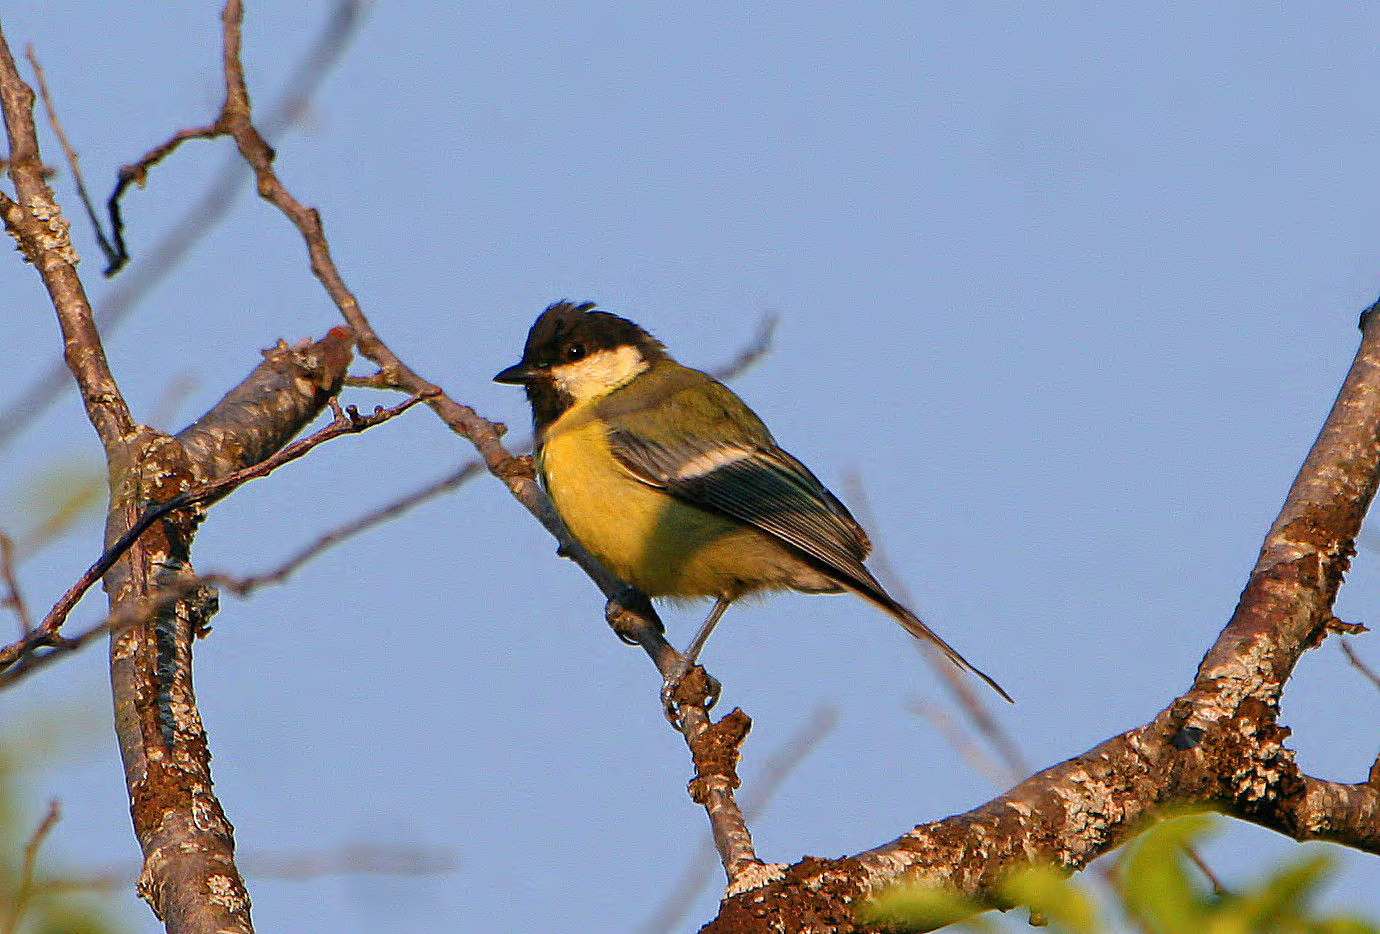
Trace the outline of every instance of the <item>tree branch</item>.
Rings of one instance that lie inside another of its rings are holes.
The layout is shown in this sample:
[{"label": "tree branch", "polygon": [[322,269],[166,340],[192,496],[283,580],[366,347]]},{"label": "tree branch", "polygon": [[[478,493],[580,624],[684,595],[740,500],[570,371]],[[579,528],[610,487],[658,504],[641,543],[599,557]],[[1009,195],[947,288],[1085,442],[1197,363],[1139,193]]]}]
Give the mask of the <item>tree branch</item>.
[{"label": "tree branch", "polygon": [[[259,194],[282,211],[300,232],[307,247],[311,268],[357,337],[360,353],[378,365],[382,383],[425,398],[445,424],[475,445],[487,467],[560,543],[560,552],[578,563],[610,600],[606,616],[622,639],[640,644],[664,675],[681,656],[664,638],[662,624],[647,598],[632,593],[627,584],[614,576],[569,535],[537,483],[529,457],[513,457],[500,442],[506,428],[483,418],[470,407],[458,404],[436,386],[410,369],[377,335],[334,264],[319,213],[296,200],[272,169],[274,153],[254,126],[239,53],[242,10],[239,0],[227,0],[222,16],[224,39],[223,59],[227,92],[221,120],[255,173]],[[707,711],[713,693],[708,680],[688,681],[681,693],[683,734],[691,747],[697,770],[691,795],[706,807],[730,878],[757,865],[743,816],[732,797],[739,780],[733,770],[739,746],[751,722],[738,710],[716,724],[710,724]]]},{"label": "tree branch", "polygon": [[87,416],[107,449],[122,443],[134,428],[134,421],[111,373],[83,285],[76,271],[78,256],[69,238],[70,223],[64,217],[44,176],[33,115],[34,92],[21,78],[5,37],[0,29],[0,108],[3,112],[9,147],[9,175],[16,187],[16,200],[0,195],[0,207],[6,227],[27,260],[35,266],[49,294],[63,334],[65,360],[80,389]]},{"label": "tree branch", "polygon": [[[120,324],[147,293],[181,263],[182,259],[220,222],[243,187],[247,174],[237,153],[227,160],[199,199],[195,200],[148,252],[147,258],[120,278],[95,310],[96,326],[105,334]],[[263,120],[264,133],[272,139],[298,118],[332,67],[339,61],[361,18],[361,0],[337,0],[317,41],[298,64],[281,95]],[[68,375],[60,361],[0,410],[0,447],[47,407],[67,383]],[[118,202],[112,212],[112,227],[117,227]],[[122,266],[127,256],[118,260]]]},{"label": "tree branch", "polygon": [[[301,429],[342,383],[349,360],[349,332],[333,331],[319,342],[276,346],[243,382],[177,439],[142,428],[139,446],[110,472],[115,481],[107,539],[115,547],[127,533],[134,538],[127,554],[105,577],[112,600],[111,671],[116,726],[131,803],[131,817],[145,858],[138,889],[171,932],[252,932],[248,896],[234,860],[233,830],[211,789],[208,743],[196,705],[192,681],[192,645],[207,629],[217,606],[215,592],[198,578],[190,563],[190,545],[203,510],[185,507],[214,499],[247,478],[306,452],[300,442],[265,457]],[[164,513],[141,534],[132,532],[150,501],[163,504]],[[127,603],[145,612],[119,613]],[[251,412],[262,421],[251,424],[246,417]]]},{"label": "tree branch", "polygon": [[[200,587],[187,559],[197,516],[173,512],[131,539],[128,554],[106,574],[114,609],[133,603],[151,609],[147,616],[126,624],[124,614],[112,614],[112,675],[116,698],[116,722],[130,790],[135,826],[146,856],[139,890],[172,930],[250,931],[248,900],[233,861],[233,832],[210,791],[209,758],[191,687],[191,645],[214,611],[214,593]],[[240,0],[228,0],[222,15],[226,102],[217,124],[230,133],[255,172],[260,193],[286,213],[304,234],[313,269],[356,332],[362,352],[379,365],[387,383],[428,401],[447,424],[473,442],[487,465],[562,543],[564,552],[582,565],[610,597],[628,590],[568,536],[535,481],[528,458],[513,458],[500,443],[504,429],[451,400],[404,365],[375,334],[333,264],[318,214],[291,197],[271,169],[273,153],[252,122],[240,54]],[[99,427],[103,439],[119,437],[119,447],[106,443],[114,488],[106,540],[114,544],[140,520],[142,502],[167,502],[224,467],[193,436],[171,438],[134,424],[125,411],[125,423]],[[701,669],[698,690],[682,690],[685,732],[697,762],[696,795],[708,809],[730,873],[756,864],[744,823],[733,798],[737,749],[749,721],[738,711],[716,724],[708,723],[706,698],[711,692]],[[680,657],[661,635],[661,623],[644,597],[620,609],[621,634],[641,644],[664,672]],[[272,447],[242,436],[230,459]],[[12,227],[21,231],[22,212],[8,199],[0,206]],[[212,879],[224,894],[212,904],[196,899]],[[85,389],[100,372],[89,368],[78,375]],[[96,335],[88,308],[84,317],[73,319]],[[185,593],[169,606],[158,594]]]},{"label": "tree branch", "polygon": [[38,59],[33,45],[29,44],[26,49],[26,57],[32,69],[49,124],[57,138],[67,160],[78,196],[96,235],[99,246],[109,262],[114,262],[115,251],[101,229],[81,171],[78,154],[68,138],[58,115],[47,85],[44,71]]},{"label": "tree branch", "polygon": [[1366,781],[1352,785],[1304,775],[1285,743],[1290,731],[1278,723],[1280,695],[1301,653],[1325,638],[1357,534],[1380,478],[1380,302],[1362,316],[1363,337],[1356,358],[1329,416],[1266,539],[1236,611],[1206,655],[1191,688],[1144,725],[1103,742],[1090,751],[1034,775],[1005,794],[969,812],[917,827],[889,843],[847,859],[807,859],[788,867],[776,867],[764,884],[732,891],[707,931],[854,932],[854,907],[884,887],[903,882],[942,884],[995,905],[994,885],[1006,871],[1035,859],[1075,871],[1131,837],[1165,805],[1204,805],[1301,840],[1323,839],[1380,854],[1380,759]]},{"label": "tree branch", "polygon": [[[8,669],[41,648],[72,651],[102,628],[115,628],[110,622],[69,640],[59,632],[71,611],[89,588],[115,565],[155,523],[180,510],[202,506],[219,499],[249,480],[265,476],[282,466],[303,456],[318,445],[343,435],[358,433],[401,414],[423,400],[414,396],[390,408],[377,407],[369,416],[360,415],[353,406],[341,411],[332,398],[327,397],[336,411],[336,419],[310,436],[287,445],[260,460],[188,489],[170,499],[147,506],[135,521],[64,594],[36,628],[30,630],[19,640],[0,649],[0,687],[13,682]],[[240,449],[241,453],[254,453],[248,443],[237,443],[234,436],[221,435],[227,449],[211,450],[204,461],[193,461],[193,466],[207,467],[228,456],[229,450]],[[246,592],[251,584],[214,576],[198,579],[204,584],[218,584],[228,581],[234,591]],[[259,381],[252,377],[230,395],[241,392],[244,386]],[[286,575],[287,570],[269,576],[275,580]],[[255,432],[248,431],[247,441],[255,441]],[[224,461],[219,465],[227,468],[236,461]],[[193,521],[199,521],[200,510]]]},{"label": "tree branch", "polygon": [[33,630],[34,626],[15,571],[15,558],[13,542],[9,535],[0,530],[0,580],[4,583],[6,591],[4,598],[0,600],[0,605],[13,610],[18,620],[21,637],[27,635]]},{"label": "tree branch", "polygon": [[[139,889],[171,932],[250,932],[249,900],[233,858],[233,831],[211,789],[208,748],[192,689],[191,649],[194,636],[205,631],[215,608],[214,592],[197,585],[190,563],[190,547],[199,514],[182,512],[132,537],[127,554],[105,576],[112,608],[111,671],[116,727],[130,795],[133,824],[145,856]],[[18,198],[0,197],[5,224],[44,280],[64,334],[66,360],[82,393],[85,409],[104,446],[112,485],[105,541],[112,546],[138,521],[144,503],[168,501],[199,481],[215,480],[228,465],[248,466],[247,457],[262,458],[274,441],[283,443],[299,430],[343,379],[349,350],[298,361],[302,370],[323,370],[319,380],[294,380],[272,387],[279,398],[258,412],[276,424],[245,433],[245,423],[219,417],[249,405],[247,398],[231,399],[189,435],[190,446],[134,422],[106,361],[62,215],[44,179],[33,120],[34,93],[21,79],[0,33],[0,95],[10,147],[10,171]],[[128,620],[120,611],[130,603],[153,610]],[[169,605],[156,597],[169,589],[186,593]],[[301,404],[280,404],[295,393]],[[234,444],[207,444],[213,438]]]}]

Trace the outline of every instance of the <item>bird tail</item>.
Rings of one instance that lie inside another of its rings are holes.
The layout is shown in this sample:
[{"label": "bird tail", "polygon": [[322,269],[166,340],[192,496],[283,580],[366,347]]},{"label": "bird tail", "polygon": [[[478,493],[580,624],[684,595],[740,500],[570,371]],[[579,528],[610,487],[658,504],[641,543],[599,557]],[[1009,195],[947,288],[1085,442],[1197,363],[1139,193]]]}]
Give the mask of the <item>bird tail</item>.
[{"label": "bird tail", "polygon": [[1014,703],[1013,699],[995,680],[973,664],[931,629],[914,613],[891,597],[875,579],[864,582],[847,581],[858,594],[892,615],[910,633],[917,638],[930,642],[957,666],[970,672],[982,680],[1008,702]]}]

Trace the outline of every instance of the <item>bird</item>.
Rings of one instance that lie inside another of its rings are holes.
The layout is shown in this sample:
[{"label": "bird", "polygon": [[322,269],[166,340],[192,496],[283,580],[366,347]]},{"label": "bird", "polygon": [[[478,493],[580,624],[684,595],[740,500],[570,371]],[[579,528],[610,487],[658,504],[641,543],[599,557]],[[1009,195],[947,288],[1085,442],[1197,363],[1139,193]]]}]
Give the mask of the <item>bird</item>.
[{"label": "bird", "polygon": [[863,563],[872,549],[867,534],[844,505],[803,463],[780,447],[763,421],[732,391],[710,375],[677,362],[661,342],[631,320],[598,309],[594,303],[560,301],[547,306],[529,330],[520,362],[498,372],[494,382],[523,386],[533,415],[536,474],[569,533],[608,569],[649,597],[677,600],[712,598],[715,604],[684,654],[679,678],[689,671],[728,606],[746,596],[787,589],[814,594],[850,591],[892,616],[909,633],[936,646],[951,662],[977,676],[1009,702],[1013,698],[889,593]]}]

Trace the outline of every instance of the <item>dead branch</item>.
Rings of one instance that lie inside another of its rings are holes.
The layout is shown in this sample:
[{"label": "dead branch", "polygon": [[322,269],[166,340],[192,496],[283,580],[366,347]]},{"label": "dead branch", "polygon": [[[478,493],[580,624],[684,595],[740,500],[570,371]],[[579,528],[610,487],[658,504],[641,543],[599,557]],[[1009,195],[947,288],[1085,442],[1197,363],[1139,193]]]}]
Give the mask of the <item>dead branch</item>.
[{"label": "dead branch", "polygon": [[336,544],[392,519],[425,501],[459,486],[478,475],[484,466],[479,461],[471,461],[444,477],[381,506],[318,537],[292,554],[276,567],[247,576],[207,575],[215,584],[240,596],[244,596],[265,585],[280,583],[309,561]]},{"label": "dead branch", "polygon": [[[743,809],[746,818],[751,819],[763,813],[781,786],[807,756],[817,748],[834,728],[837,721],[837,713],[831,706],[818,707],[808,720],[771,755],[766,759],[751,791],[745,798]],[[639,934],[661,934],[679,929],[695,898],[709,882],[711,874],[711,855],[716,848],[712,837],[688,858],[680,879],[672,886],[659,907],[638,929]]]},{"label": "dead branch", "polygon": [[[145,856],[138,889],[171,932],[252,932],[248,897],[234,859],[233,829],[211,790],[208,746],[192,687],[192,648],[196,637],[207,632],[216,607],[215,592],[198,578],[190,563],[190,547],[202,511],[196,504],[211,501],[274,464],[286,463],[310,449],[301,442],[284,446],[338,392],[350,359],[350,333],[338,328],[317,343],[278,344],[243,382],[176,439],[144,428],[127,464],[115,463],[110,548],[127,534],[134,538],[126,555],[104,577],[115,610],[129,603],[146,610],[129,623],[120,618],[111,622],[111,681],[116,700],[116,730],[124,763],[135,830]],[[135,533],[147,502],[163,503],[166,511],[141,533]],[[355,431],[358,413],[339,413],[327,434]]]},{"label": "dead branch", "polygon": [[[208,628],[215,606],[214,593],[197,582],[190,564],[190,546],[200,514],[182,509],[132,536],[125,555],[104,574],[112,608],[111,675],[116,727],[131,801],[131,817],[145,857],[139,889],[171,932],[251,932],[248,897],[234,861],[233,831],[211,789],[208,743],[197,710],[191,677],[192,642]],[[249,378],[266,381],[294,368],[301,377],[272,383],[277,399],[255,410],[274,425],[256,424],[251,432],[231,414],[250,405],[245,397],[230,396],[189,433],[188,444],[135,423],[112,375],[79,277],[65,222],[43,177],[33,119],[34,92],[22,81],[0,34],[0,104],[4,113],[17,198],[0,197],[4,222],[47,287],[64,336],[65,357],[105,451],[112,488],[107,524],[107,547],[115,544],[138,520],[146,502],[166,502],[197,485],[223,480],[226,467],[248,468],[247,456],[262,459],[274,442],[286,444],[339,388],[349,356],[348,331],[313,346],[279,347]],[[118,611],[131,604],[151,611],[127,616]],[[157,596],[170,590],[181,593],[170,605]],[[55,625],[42,635],[58,640]]]},{"label": "dead branch", "polygon": [[32,44],[26,46],[26,56],[34,73],[40,96],[49,124],[57,138],[67,160],[79,198],[96,235],[98,243],[109,264],[115,263],[116,251],[102,231],[80,169],[78,154],[71,143],[59,118],[46,82],[46,77]]},{"label": "dead branch", "polygon": [[[267,135],[274,136],[281,128],[299,117],[316,86],[340,57],[359,21],[362,10],[361,0],[343,0],[327,18],[324,32],[310,53],[306,56],[279,103],[265,122]],[[231,100],[228,95],[219,116],[209,124],[181,129],[134,162],[121,167],[117,174],[117,182],[107,204],[115,247],[104,275],[113,276],[129,261],[129,255],[123,235],[124,227],[120,203],[130,184],[145,185],[151,169],[189,140],[217,138],[228,134],[228,114]],[[240,164],[236,160],[232,164],[238,181]],[[237,46],[234,53],[237,62],[239,54]]]},{"label": "dead branch", "polygon": [[78,257],[69,237],[70,224],[64,217],[44,176],[33,115],[34,91],[21,79],[6,41],[0,31],[0,106],[3,110],[10,155],[8,172],[16,187],[16,199],[0,196],[0,207],[7,231],[14,237],[27,261],[36,267],[55,308],[64,339],[66,363],[78,385],[87,415],[107,449],[117,446],[134,429],[134,421],[112,375],[97,331],[85,290],[76,271]]},{"label": "dead branch", "polygon": [[[247,877],[297,882],[342,875],[400,876],[433,876],[451,874],[459,869],[459,861],[451,851],[417,845],[400,845],[392,846],[361,843],[320,851],[292,852],[246,852],[240,859]],[[47,891],[115,891],[127,888],[134,882],[134,873],[125,868],[111,867],[88,874],[45,879],[42,888]]]}]

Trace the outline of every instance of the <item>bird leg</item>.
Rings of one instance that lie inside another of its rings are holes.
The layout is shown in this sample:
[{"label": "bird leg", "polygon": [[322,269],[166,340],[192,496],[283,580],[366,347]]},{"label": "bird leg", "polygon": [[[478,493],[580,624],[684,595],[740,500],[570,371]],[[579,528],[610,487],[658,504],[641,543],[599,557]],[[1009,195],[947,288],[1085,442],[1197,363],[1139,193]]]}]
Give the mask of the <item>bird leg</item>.
[{"label": "bird leg", "polygon": [[701,627],[686,649],[685,656],[685,663],[687,669],[697,663],[698,657],[709,637],[714,630],[723,614],[731,603],[734,598],[721,596],[717,600]]},{"label": "bird leg", "polygon": [[[717,600],[707,617],[681,657],[664,677],[661,697],[664,711],[671,724],[679,729],[678,705],[675,696],[682,682],[695,667],[700,653],[724,613],[733,600],[733,597],[720,596]],[[706,708],[712,707],[718,699],[721,688],[719,682],[706,674],[710,689],[706,697]]]}]

